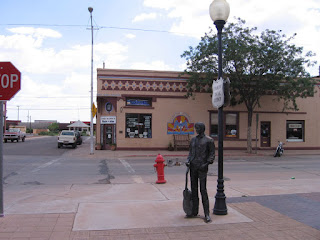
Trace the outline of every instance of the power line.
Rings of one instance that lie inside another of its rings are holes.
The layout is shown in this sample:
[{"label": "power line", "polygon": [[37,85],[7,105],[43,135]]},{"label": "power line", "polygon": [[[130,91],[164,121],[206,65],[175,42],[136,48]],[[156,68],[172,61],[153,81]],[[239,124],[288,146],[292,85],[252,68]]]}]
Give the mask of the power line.
[{"label": "power line", "polygon": [[[50,108],[44,108],[46,109],[38,108],[39,109],[33,108],[20,108],[19,111],[26,110],[39,111],[37,110],[42,111],[63,111],[68,110],[66,111],[75,110],[87,110],[91,108],[87,107],[83,107],[79,108],[75,107],[74,108],[70,107],[71,108],[54,108],[56,109]],[[17,109],[11,108],[7,108],[7,110],[15,110]]]},{"label": "power line", "polygon": [[14,98],[28,98],[35,99],[33,98],[40,99],[57,99],[61,98],[65,99],[74,98],[87,98],[91,96],[58,96],[54,97],[44,96],[17,96]]},{"label": "power line", "polygon": [[[193,33],[188,33],[176,32],[164,30],[149,29],[139,28],[120,27],[110,26],[96,26],[97,29],[107,29],[126,30],[135,31],[152,32],[161,33],[180,34],[186,35],[195,34]],[[0,24],[0,26],[29,26],[48,27],[83,27],[87,28],[89,26],[85,25],[67,24],[24,24],[18,23],[16,24]]]}]

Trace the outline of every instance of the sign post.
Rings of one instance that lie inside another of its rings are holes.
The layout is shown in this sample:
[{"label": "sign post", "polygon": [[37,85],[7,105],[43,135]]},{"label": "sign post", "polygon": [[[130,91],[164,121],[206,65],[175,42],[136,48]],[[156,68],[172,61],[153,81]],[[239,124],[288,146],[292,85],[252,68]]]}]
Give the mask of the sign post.
[{"label": "sign post", "polygon": [[0,217],[4,217],[3,196],[3,141],[4,121],[4,117],[3,108],[4,102],[9,100],[20,90],[21,86],[21,74],[19,70],[10,62],[0,62]]},{"label": "sign post", "polygon": [[3,202],[3,137],[4,121],[3,106],[4,102],[2,101],[0,101],[0,217],[3,217],[4,215]]}]

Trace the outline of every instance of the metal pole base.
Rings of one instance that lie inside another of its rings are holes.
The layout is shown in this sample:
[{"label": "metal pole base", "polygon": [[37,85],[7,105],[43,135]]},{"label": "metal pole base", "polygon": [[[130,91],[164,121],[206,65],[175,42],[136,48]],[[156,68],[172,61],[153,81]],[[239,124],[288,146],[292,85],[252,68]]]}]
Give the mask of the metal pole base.
[{"label": "metal pole base", "polygon": [[215,205],[213,210],[213,214],[218,215],[227,215],[228,211],[227,210],[226,201],[226,197],[224,193],[224,186],[223,184],[224,180],[222,179],[218,179],[217,193],[215,197],[216,198]]}]

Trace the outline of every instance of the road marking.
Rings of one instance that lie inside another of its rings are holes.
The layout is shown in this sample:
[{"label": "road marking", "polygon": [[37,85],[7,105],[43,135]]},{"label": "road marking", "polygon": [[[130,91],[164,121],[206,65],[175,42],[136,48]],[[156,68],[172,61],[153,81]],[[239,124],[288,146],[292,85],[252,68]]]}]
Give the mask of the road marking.
[{"label": "road marking", "polygon": [[141,176],[135,175],[133,176],[132,177],[133,181],[136,183],[144,183],[143,178],[142,180]]},{"label": "road marking", "polygon": [[[124,159],[119,159],[119,160],[127,170],[130,173],[135,173],[135,171],[128,162]],[[141,176],[137,175],[133,175],[132,177],[131,175],[133,182],[138,183],[144,183],[143,178],[142,180]]]},{"label": "road marking", "polygon": [[31,172],[35,173],[33,172],[37,172],[44,168],[45,168],[61,160],[63,158],[57,158],[59,159],[55,159],[44,164],[43,164],[31,171]]},{"label": "road marking", "polygon": [[128,171],[130,173],[135,173],[135,171],[128,162],[124,159],[119,159],[119,160],[124,166]]}]

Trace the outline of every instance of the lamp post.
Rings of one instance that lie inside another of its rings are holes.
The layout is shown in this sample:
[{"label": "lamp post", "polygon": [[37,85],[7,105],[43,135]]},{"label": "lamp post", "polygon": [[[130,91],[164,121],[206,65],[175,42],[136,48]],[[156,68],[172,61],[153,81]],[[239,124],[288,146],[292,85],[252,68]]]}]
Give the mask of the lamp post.
[{"label": "lamp post", "polygon": [[[218,110],[218,170],[217,189],[215,205],[213,210],[213,214],[218,215],[227,215],[226,197],[224,193],[223,165],[223,108],[223,104]],[[222,30],[228,18],[230,10],[229,4],[224,0],[214,0],[210,5],[209,10],[211,18],[216,26],[218,33],[218,79],[222,78],[222,42],[221,38]]]},{"label": "lamp post", "polygon": [[92,37],[91,52],[91,92],[90,109],[91,116],[90,127],[90,154],[93,155],[94,153],[94,149],[93,144],[94,146],[93,139],[93,114],[91,108],[92,110],[93,102],[93,29],[92,18],[92,14],[93,8],[91,7],[89,7],[88,10],[90,12],[91,24],[91,33]]}]

